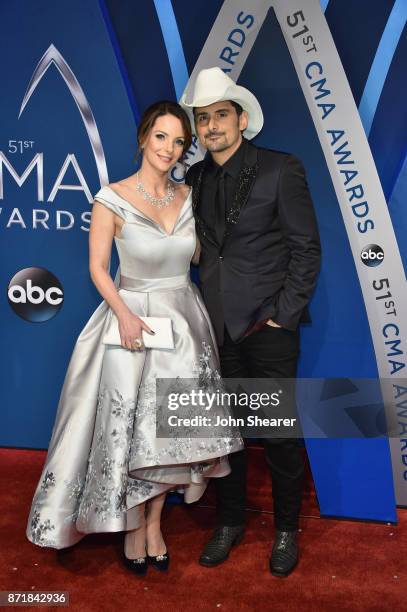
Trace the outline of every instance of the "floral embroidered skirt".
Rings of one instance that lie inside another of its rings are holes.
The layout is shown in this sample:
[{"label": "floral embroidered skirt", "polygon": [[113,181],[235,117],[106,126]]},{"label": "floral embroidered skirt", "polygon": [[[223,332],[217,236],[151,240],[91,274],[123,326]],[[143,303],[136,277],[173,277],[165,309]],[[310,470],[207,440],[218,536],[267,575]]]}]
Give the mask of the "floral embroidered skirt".
[{"label": "floral embroidered skirt", "polygon": [[[192,283],[180,289],[146,293],[120,291],[137,313],[150,316],[170,316],[173,322],[175,350],[147,349],[141,352],[103,345],[102,340],[111,312],[105,301],[97,308],[78,338],[69,365],[62,390],[45,464],[33,498],[27,526],[27,538],[35,544],[59,549],[73,545],[88,533],[121,531],[137,528],[141,520],[140,504],[161,493],[182,486],[187,503],[195,501],[204,493],[209,477],[221,477],[229,473],[228,454],[244,447],[240,436],[225,427],[224,434],[205,438],[190,437],[156,438],[156,405],[155,378],[194,378],[213,380],[219,377],[217,351],[212,328],[198,290]],[[219,408],[219,416],[226,416],[225,408]]]}]

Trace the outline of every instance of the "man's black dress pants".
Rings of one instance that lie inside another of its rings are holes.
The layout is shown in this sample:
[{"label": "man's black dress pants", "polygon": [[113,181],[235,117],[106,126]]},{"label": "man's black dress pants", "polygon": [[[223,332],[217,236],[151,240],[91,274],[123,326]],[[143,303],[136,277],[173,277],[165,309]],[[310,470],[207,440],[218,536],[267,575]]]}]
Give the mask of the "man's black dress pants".
[{"label": "man's black dress pants", "polygon": [[[299,331],[292,331],[266,325],[259,330],[247,336],[239,343],[233,342],[226,328],[223,346],[219,347],[222,374],[223,378],[295,378],[299,353]],[[268,464],[271,471],[275,526],[280,531],[293,531],[297,529],[303,489],[304,465],[297,439],[287,438],[261,439],[264,445]],[[244,524],[245,518],[247,479],[247,450],[229,454],[231,473],[225,477],[216,479],[217,507],[217,524],[230,526]]]}]

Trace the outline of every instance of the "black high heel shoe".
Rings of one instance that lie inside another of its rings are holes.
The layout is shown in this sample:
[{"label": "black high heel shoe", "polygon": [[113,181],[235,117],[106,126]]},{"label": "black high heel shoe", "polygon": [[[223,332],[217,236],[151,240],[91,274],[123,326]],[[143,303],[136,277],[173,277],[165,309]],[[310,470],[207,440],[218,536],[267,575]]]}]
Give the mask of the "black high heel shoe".
[{"label": "black high heel shoe", "polygon": [[170,559],[168,551],[167,550],[165,554],[155,556],[151,556],[147,554],[147,556],[148,564],[152,565],[154,568],[162,572],[164,572],[168,571],[169,563]]},{"label": "black high heel shoe", "polygon": [[148,565],[147,561],[147,557],[141,557],[134,559],[128,559],[123,551],[123,560],[124,564],[127,568],[138,576],[142,576],[146,575]]}]

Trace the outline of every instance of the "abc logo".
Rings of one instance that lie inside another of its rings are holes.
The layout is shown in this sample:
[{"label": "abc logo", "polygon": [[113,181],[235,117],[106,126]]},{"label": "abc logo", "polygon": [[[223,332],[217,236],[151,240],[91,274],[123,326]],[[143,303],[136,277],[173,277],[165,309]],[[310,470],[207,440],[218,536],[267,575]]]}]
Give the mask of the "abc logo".
[{"label": "abc logo", "polygon": [[377,266],[381,264],[384,258],[384,252],[382,248],[378,245],[372,244],[368,244],[361,252],[361,260],[366,266],[373,267]]},{"label": "abc logo", "polygon": [[58,279],[46,269],[33,267],[21,270],[13,276],[8,287],[8,300],[11,307],[16,314],[27,321],[34,322],[43,322],[52,318],[57,314],[61,307],[64,299],[63,289]]}]

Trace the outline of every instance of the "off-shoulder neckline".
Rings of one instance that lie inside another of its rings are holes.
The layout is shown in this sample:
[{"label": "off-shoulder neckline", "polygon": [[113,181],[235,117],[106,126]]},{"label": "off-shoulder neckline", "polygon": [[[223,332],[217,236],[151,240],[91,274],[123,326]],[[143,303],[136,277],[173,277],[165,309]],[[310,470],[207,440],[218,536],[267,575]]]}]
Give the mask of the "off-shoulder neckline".
[{"label": "off-shoulder neckline", "polygon": [[162,225],[145,213],[135,206],[125,198],[120,195],[112,188],[108,184],[101,189],[108,189],[117,198],[128,205],[124,208],[135,214],[140,216],[149,221],[159,228],[166,236],[172,236],[179,222],[189,200],[191,196],[192,189],[189,190],[188,194],[180,208],[178,215],[172,229],[169,234]]}]

